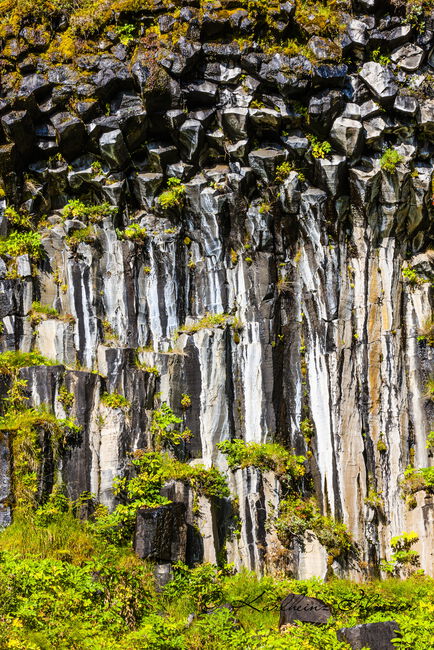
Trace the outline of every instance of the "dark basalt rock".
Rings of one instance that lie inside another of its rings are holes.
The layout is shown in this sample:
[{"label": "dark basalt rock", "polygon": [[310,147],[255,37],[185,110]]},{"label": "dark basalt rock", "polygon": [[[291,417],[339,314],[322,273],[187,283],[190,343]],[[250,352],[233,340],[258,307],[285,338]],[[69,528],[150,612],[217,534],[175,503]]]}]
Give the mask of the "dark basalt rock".
[{"label": "dark basalt rock", "polygon": [[332,124],[335,119],[342,110],[345,104],[342,92],[337,90],[326,90],[317,94],[310,99],[308,106],[308,111],[310,123],[318,130],[325,134],[329,132]]},{"label": "dark basalt rock", "polygon": [[155,508],[140,509],[137,514],[136,526],[134,538],[134,550],[139,557],[160,563],[169,562],[185,561],[187,535],[186,508],[184,503],[172,503]]},{"label": "dark basalt rock", "polygon": [[29,114],[27,111],[14,111],[2,116],[1,121],[2,126],[7,139],[13,141],[16,147],[17,152],[24,155],[30,152],[33,144],[33,124]]},{"label": "dark basalt rock", "polygon": [[357,625],[351,628],[343,628],[337,631],[337,636],[340,641],[348,643],[354,650],[361,650],[368,647],[371,650],[393,650],[396,646],[391,643],[392,639],[396,638],[399,632],[399,626],[394,620],[374,623]]},{"label": "dark basalt rock", "polygon": [[73,159],[83,151],[83,145],[86,134],[84,124],[79,118],[75,117],[68,113],[65,112],[56,114],[51,117],[51,122],[56,132],[56,138],[60,149],[62,153],[67,160]]},{"label": "dark basalt rock", "polygon": [[121,169],[127,165],[130,159],[129,153],[123,136],[121,130],[117,129],[103,134],[99,140],[100,153],[112,170],[117,170]]},{"label": "dark basalt rock", "polygon": [[330,607],[323,601],[319,599],[313,598],[298,594],[290,594],[282,600],[280,610],[279,627],[299,621],[321,625],[325,625],[332,615]]}]

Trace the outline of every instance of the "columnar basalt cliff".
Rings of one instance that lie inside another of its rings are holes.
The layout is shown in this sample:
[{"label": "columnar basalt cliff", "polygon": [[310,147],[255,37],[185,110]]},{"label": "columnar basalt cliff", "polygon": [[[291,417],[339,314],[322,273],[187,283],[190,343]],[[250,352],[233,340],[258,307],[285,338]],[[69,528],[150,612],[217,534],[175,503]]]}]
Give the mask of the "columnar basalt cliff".
[{"label": "columnar basalt cliff", "polygon": [[[379,573],[380,559],[390,559],[390,539],[406,531],[417,532],[421,569],[434,575],[434,508],[432,483],[414,480],[407,492],[404,476],[432,466],[433,296],[434,20],[423,2],[415,13],[404,2],[378,3],[372,0],[336,4],[331,14],[323,4],[286,2],[266,8],[261,2],[259,1],[102,3],[87,13],[20,16],[13,7],[6,10],[1,27],[0,134],[0,283],[1,351],[37,351],[54,363],[20,369],[29,406],[46,405],[58,418],[73,417],[82,431],[57,459],[48,456],[42,495],[61,482],[72,499],[89,490],[102,503],[114,507],[113,480],[127,470],[129,453],[149,446],[152,410],[165,401],[193,433],[182,445],[183,461],[216,466],[227,474],[232,497],[195,503],[190,490],[179,481],[164,489],[187,506],[187,523],[199,539],[187,537],[187,561],[218,561],[221,557],[260,572],[282,568],[301,578],[333,572],[361,580]],[[273,526],[283,489],[278,474],[253,465],[231,469],[218,443],[235,438],[261,443],[274,441],[306,459],[305,494],[314,492],[322,514],[345,524],[355,543],[351,554],[331,554],[312,531],[283,545]],[[5,526],[14,509],[13,431],[0,436],[0,517]],[[115,409],[101,398],[105,392],[125,396],[128,406]],[[25,238],[37,225],[42,253]],[[7,374],[0,384],[4,397],[11,384]],[[73,393],[69,409],[61,396]]]}]

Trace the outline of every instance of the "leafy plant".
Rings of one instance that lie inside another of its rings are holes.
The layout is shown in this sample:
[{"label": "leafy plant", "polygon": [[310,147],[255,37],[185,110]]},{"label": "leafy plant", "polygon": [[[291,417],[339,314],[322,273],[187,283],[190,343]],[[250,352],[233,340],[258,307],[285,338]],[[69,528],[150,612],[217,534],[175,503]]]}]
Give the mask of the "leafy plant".
[{"label": "leafy plant", "polygon": [[185,187],[178,178],[172,177],[168,179],[167,185],[167,189],[157,198],[157,203],[163,210],[167,210],[173,208],[182,206],[184,202],[185,192]]},{"label": "leafy plant", "polygon": [[305,457],[294,455],[277,443],[269,443],[263,444],[252,442],[246,443],[240,439],[234,439],[221,442],[217,446],[220,451],[226,455],[229,467],[232,469],[254,466],[264,470],[273,470],[277,475],[290,477],[296,480],[299,479],[305,475]]},{"label": "leafy plant", "polygon": [[391,574],[399,575],[400,571],[405,570],[407,574],[411,573],[415,567],[419,566],[419,554],[410,548],[420,539],[415,532],[405,533],[392,538],[390,543],[392,551],[391,560],[388,562],[384,561],[381,566],[382,570]]},{"label": "leafy plant", "polygon": [[186,428],[183,432],[174,426],[182,423],[182,419],[176,416],[168,404],[164,402],[159,409],[154,410],[152,416],[150,431],[155,441],[156,448],[159,449],[166,444],[177,445],[184,441],[189,439],[191,435],[191,431]]},{"label": "leafy plant", "polygon": [[72,250],[76,251],[78,247],[81,243],[91,244],[95,242],[96,238],[95,232],[92,226],[88,226],[73,231],[73,233],[69,235],[65,238],[65,242]]},{"label": "leafy plant", "polygon": [[99,223],[105,218],[109,218],[116,214],[118,210],[117,206],[113,206],[106,202],[99,205],[89,205],[84,203],[79,200],[70,200],[64,207],[62,211],[62,215],[64,219],[77,219],[90,222],[91,223]]},{"label": "leafy plant", "polygon": [[315,158],[324,158],[330,153],[332,149],[331,144],[327,141],[321,141],[315,136],[311,134],[307,134],[306,136],[310,143],[312,156]]},{"label": "leafy plant", "polygon": [[9,206],[5,209],[4,214],[5,218],[14,226],[20,229],[28,230],[32,230],[32,224],[30,216],[24,212],[18,212],[13,208]]},{"label": "leafy plant", "polygon": [[101,403],[110,408],[117,409],[126,409],[130,408],[130,402],[125,397],[120,394],[116,393],[109,393],[105,392],[101,397]]},{"label": "leafy plant", "polygon": [[408,283],[412,287],[423,284],[425,282],[424,279],[419,276],[416,270],[411,267],[404,267],[402,270],[402,274],[404,278]]},{"label": "leafy plant", "polygon": [[128,240],[143,244],[148,236],[146,228],[139,225],[140,224],[133,223],[126,227],[123,231],[116,229],[116,232],[119,239],[124,240]]},{"label": "leafy plant", "polygon": [[380,159],[380,168],[391,173],[394,173],[398,164],[404,160],[403,156],[394,148],[388,148],[383,154]]},{"label": "leafy plant", "polygon": [[314,498],[303,498],[295,495],[291,495],[280,503],[280,512],[274,523],[279,539],[285,546],[290,545],[293,537],[301,538],[309,530],[314,532],[319,542],[329,551],[329,564],[337,557],[349,552],[353,547],[352,539],[344,524],[336,521],[330,517],[322,515]]},{"label": "leafy plant", "polygon": [[0,255],[7,255],[12,257],[16,257],[27,253],[31,259],[37,260],[41,259],[44,251],[42,245],[40,233],[35,232],[12,232],[6,239],[0,239]]},{"label": "leafy plant", "polygon": [[12,351],[8,351],[0,354],[0,373],[10,375],[15,375],[20,368],[27,367],[45,365],[53,365],[54,362],[51,361],[42,355],[37,351],[30,352]]}]

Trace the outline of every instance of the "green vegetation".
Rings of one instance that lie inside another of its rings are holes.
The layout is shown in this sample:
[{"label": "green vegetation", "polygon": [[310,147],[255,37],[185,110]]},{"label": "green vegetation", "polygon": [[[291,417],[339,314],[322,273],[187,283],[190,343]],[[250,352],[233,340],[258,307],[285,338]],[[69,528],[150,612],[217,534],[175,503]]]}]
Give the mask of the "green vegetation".
[{"label": "green vegetation", "polygon": [[424,490],[434,495],[434,467],[416,468],[410,466],[405,469],[404,478],[401,482],[401,486],[404,495],[412,495],[422,490]]},{"label": "green vegetation", "polygon": [[178,208],[182,206],[184,202],[185,194],[185,187],[178,178],[174,177],[169,178],[167,183],[168,189],[163,192],[157,199],[157,203],[163,210],[167,210],[173,208]]},{"label": "green vegetation", "polygon": [[105,508],[99,507],[95,522],[95,530],[96,534],[115,544],[123,544],[131,541],[138,508],[155,508],[172,502],[161,494],[161,490],[165,482],[174,479],[182,481],[191,486],[196,495],[203,495],[209,497],[226,497],[230,495],[224,476],[215,468],[206,469],[201,465],[189,465],[170,457],[167,453],[138,451],[131,456],[131,463],[132,477],[116,478],[114,485],[114,493],[121,502],[111,514]]},{"label": "green vegetation", "polygon": [[383,154],[380,159],[380,165],[381,169],[389,172],[394,173],[398,164],[404,160],[403,156],[394,148],[388,148]]},{"label": "green vegetation", "polygon": [[391,61],[390,57],[386,55],[382,55],[379,49],[377,49],[372,51],[372,60],[379,63],[384,66],[390,65]]},{"label": "green vegetation", "polygon": [[319,141],[317,137],[311,134],[307,134],[306,136],[310,143],[312,156],[315,158],[325,158],[330,153],[332,149],[331,144],[327,141]]},{"label": "green vegetation", "polygon": [[411,287],[415,287],[419,285],[424,284],[425,280],[421,277],[419,275],[414,268],[410,267],[402,268],[402,273],[403,277],[406,281]]},{"label": "green vegetation", "polygon": [[318,505],[314,498],[302,498],[298,496],[290,496],[280,503],[280,512],[274,523],[279,539],[284,546],[290,546],[293,536],[302,539],[306,531],[313,531],[319,541],[328,551],[330,564],[338,557],[347,553],[352,550],[353,546],[352,540],[344,525],[327,516],[321,515]]},{"label": "green vegetation", "polygon": [[12,232],[8,237],[0,240],[0,256],[9,255],[7,256],[16,257],[20,255],[27,254],[34,260],[40,260],[44,251],[42,245],[40,233],[34,232]]},{"label": "green vegetation", "polygon": [[391,548],[393,552],[391,556],[391,560],[382,562],[381,566],[382,570],[389,574],[398,576],[403,570],[407,575],[414,572],[415,568],[419,566],[419,554],[411,548],[419,539],[416,533],[412,532],[408,533],[404,532],[404,533],[391,539]]},{"label": "green vegetation", "polygon": [[183,420],[175,415],[167,403],[164,402],[159,409],[154,410],[152,416],[150,431],[154,441],[156,449],[159,450],[164,446],[169,445],[178,445],[184,440],[188,440],[191,436],[191,431],[188,429],[180,430],[174,425],[182,424]]},{"label": "green vegetation", "polygon": [[[71,419],[58,419],[44,407],[25,409],[23,411],[19,393],[17,398],[16,384],[8,391],[10,407],[5,415],[0,418],[0,431],[7,431],[12,434],[12,451],[14,460],[13,473],[15,510],[23,510],[40,502],[45,497],[41,487],[50,477],[40,475],[42,471],[48,472],[47,464],[42,462],[42,453],[41,432],[45,433],[51,449],[51,453],[55,461],[59,459],[62,449],[80,430]],[[19,381],[18,389],[24,389],[26,382]],[[49,453],[44,448],[44,454]]]},{"label": "green vegetation", "polygon": [[420,342],[424,342],[430,347],[434,347],[434,317],[429,317],[425,319],[420,330],[419,335],[416,339]]},{"label": "green vegetation", "polygon": [[127,226],[123,231],[116,228],[116,233],[119,239],[124,240],[129,240],[138,243],[143,244],[148,236],[147,231],[145,227],[142,227],[138,224],[134,223]]},{"label": "green vegetation", "polygon": [[427,441],[426,448],[430,450],[434,450],[434,431],[430,431],[430,432],[427,437]]},{"label": "green vegetation", "polygon": [[253,466],[263,470],[271,470],[281,477],[285,476],[297,480],[305,475],[305,457],[291,454],[287,449],[276,443],[269,443],[263,444],[252,442],[246,443],[240,439],[232,439],[234,440],[223,441],[217,445],[218,449],[227,456],[228,465],[231,469],[242,468]]},{"label": "green vegetation", "polygon": [[64,207],[62,211],[62,215],[64,219],[78,219],[86,222],[95,223],[99,223],[105,218],[109,218],[116,214],[118,210],[117,206],[113,206],[106,202],[99,205],[89,205],[77,200],[70,200]]},{"label": "green vegetation", "polygon": [[27,213],[18,213],[15,209],[11,207],[7,207],[4,213],[4,215],[9,222],[15,227],[19,229],[27,230],[32,229],[32,225],[30,217]]},{"label": "green vegetation", "polygon": [[192,402],[191,401],[191,397],[188,395],[183,393],[181,397],[181,401],[180,402],[181,406],[183,409],[187,409],[191,407]]},{"label": "green vegetation", "polygon": [[125,397],[117,393],[109,393],[105,392],[101,397],[101,403],[110,408],[117,409],[129,409],[131,404]]},{"label": "green vegetation", "polygon": [[180,333],[194,334],[203,329],[225,328],[228,325],[232,327],[236,332],[243,328],[241,324],[237,318],[224,313],[220,314],[214,314],[207,312],[204,317],[195,323],[181,325],[177,332],[178,337]]},{"label": "green vegetation", "polygon": [[32,327],[34,327],[44,320],[49,319],[56,319],[74,323],[76,319],[70,314],[61,315],[56,309],[47,305],[42,305],[40,302],[36,301],[32,303],[32,307],[28,315]]},{"label": "green vegetation", "polygon": [[425,387],[425,393],[424,393],[426,398],[432,401],[434,401],[434,376],[430,376],[426,382]]},{"label": "green vegetation", "polygon": [[[155,589],[152,567],[136,558],[130,549],[112,543],[96,532],[98,523],[78,520],[74,515],[81,501],[69,502],[58,491],[36,515],[16,519],[12,525],[0,534],[0,584],[5,597],[0,600],[0,635],[2,647],[23,650],[101,650],[227,650],[301,650],[349,650],[349,646],[336,640],[336,629],[364,622],[396,620],[404,633],[396,646],[408,650],[431,647],[434,630],[433,611],[434,581],[421,575],[402,580],[393,578],[380,582],[364,583],[362,592],[359,584],[338,580],[323,583],[317,579],[299,581],[287,578],[259,577],[248,571],[235,572],[231,566],[199,565],[192,569],[180,563],[174,566],[174,578],[160,593]],[[322,598],[332,609],[334,616],[325,627],[306,624],[292,626],[289,631],[278,632],[279,605],[288,592]],[[235,611],[218,607],[224,603],[232,604]],[[192,613],[195,617],[189,626],[186,621]]]},{"label": "green vegetation", "polygon": [[87,226],[73,231],[73,233],[67,236],[65,240],[66,245],[70,247],[75,252],[81,243],[91,244],[96,241],[96,237],[95,232],[92,226]]},{"label": "green vegetation", "polygon": [[30,352],[12,351],[8,351],[0,354],[0,373],[10,375],[15,375],[20,368],[27,367],[45,365],[53,365],[54,362],[51,361],[46,358],[37,351]]},{"label": "green vegetation", "polygon": [[62,386],[59,391],[58,400],[62,405],[67,414],[71,409],[74,403],[75,398],[73,393],[68,391],[65,386]]},{"label": "green vegetation", "polygon": [[304,181],[305,179],[304,174],[299,171],[296,167],[294,163],[286,161],[276,167],[275,182],[278,184],[282,184],[287,177],[289,176],[292,171],[296,171],[299,180]]}]

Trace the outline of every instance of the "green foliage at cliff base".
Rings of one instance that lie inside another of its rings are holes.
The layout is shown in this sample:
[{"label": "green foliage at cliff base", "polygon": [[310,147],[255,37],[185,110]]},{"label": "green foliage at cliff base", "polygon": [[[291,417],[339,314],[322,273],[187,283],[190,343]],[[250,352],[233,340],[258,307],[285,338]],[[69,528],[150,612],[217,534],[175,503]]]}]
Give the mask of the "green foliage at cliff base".
[{"label": "green foliage at cliff base", "polygon": [[[14,648],[22,650],[138,650],[142,649],[181,650],[257,649],[318,650],[349,650],[349,646],[338,642],[335,632],[339,627],[382,620],[397,620],[404,633],[403,639],[395,644],[397,648],[416,650],[433,648],[434,628],[434,580],[421,576],[404,581],[394,579],[362,585],[340,580],[323,583],[316,579],[298,581],[287,578],[258,577],[247,570],[237,574],[231,566],[220,567],[204,564],[191,569],[181,564],[174,567],[174,578],[160,593],[156,590],[150,565],[138,559],[130,549],[109,544],[95,535],[92,522],[75,518],[80,504],[75,503],[76,513],[66,498],[59,493],[50,502],[25,518],[16,518],[12,525],[0,534],[0,650]],[[281,599],[291,592],[319,597],[332,607],[334,616],[324,628],[301,623],[284,633],[278,631],[279,606]],[[234,610],[217,608],[224,603],[232,604]]]}]

